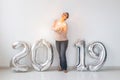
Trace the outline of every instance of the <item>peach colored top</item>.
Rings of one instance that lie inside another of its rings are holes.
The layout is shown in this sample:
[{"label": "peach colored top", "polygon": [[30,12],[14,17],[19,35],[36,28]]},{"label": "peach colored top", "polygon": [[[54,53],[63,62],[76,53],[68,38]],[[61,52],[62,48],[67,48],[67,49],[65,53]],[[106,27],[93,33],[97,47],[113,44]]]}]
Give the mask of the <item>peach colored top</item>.
[{"label": "peach colored top", "polygon": [[66,22],[64,22],[56,21],[54,24],[53,29],[55,33],[54,33],[55,35],[55,39],[58,41],[64,41],[68,39],[67,36],[67,26]]}]

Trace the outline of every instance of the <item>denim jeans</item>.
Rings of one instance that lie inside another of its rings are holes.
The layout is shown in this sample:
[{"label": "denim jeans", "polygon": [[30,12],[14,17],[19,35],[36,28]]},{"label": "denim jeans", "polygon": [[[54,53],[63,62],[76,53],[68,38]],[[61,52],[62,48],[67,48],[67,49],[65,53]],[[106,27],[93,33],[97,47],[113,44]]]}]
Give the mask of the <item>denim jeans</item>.
[{"label": "denim jeans", "polygon": [[61,69],[63,70],[67,70],[67,66],[66,53],[67,48],[68,44],[68,40],[64,41],[56,41],[56,46],[59,56]]}]

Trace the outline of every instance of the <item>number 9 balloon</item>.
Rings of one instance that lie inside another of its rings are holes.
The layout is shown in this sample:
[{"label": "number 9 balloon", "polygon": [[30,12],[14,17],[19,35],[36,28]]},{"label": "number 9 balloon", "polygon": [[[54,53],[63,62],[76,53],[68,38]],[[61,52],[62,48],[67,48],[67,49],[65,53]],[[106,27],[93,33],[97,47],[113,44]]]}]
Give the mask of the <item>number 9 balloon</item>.
[{"label": "number 9 balloon", "polygon": [[96,71],[100,69],[104,64],[106,60],[107,54],[105,46],[104,47],[103,43],[99,42],[94,42],[91,44],[89,44],[87,49],[88,51],[88,53],[91,57],[92,58],[97,60],[92,63],[88,65],[88,69],[91,71]]}]

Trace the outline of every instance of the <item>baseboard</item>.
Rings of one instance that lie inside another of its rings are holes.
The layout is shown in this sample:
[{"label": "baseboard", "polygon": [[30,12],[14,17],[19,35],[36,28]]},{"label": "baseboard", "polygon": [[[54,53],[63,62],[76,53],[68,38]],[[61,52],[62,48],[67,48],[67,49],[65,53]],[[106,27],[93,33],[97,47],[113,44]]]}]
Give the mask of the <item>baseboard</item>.
[{"label": "baseboard", "polygon": [[[104,66],[100,69],[103,70],[107,70],[105,71],[110,70],[120,70],[120,66]],[[68,66],[68,68],[66,69],[71,70],[76,70],[76,67],[74,66]],[[57,70],[58,68],[58,66],[53,66],[48,69],[49,70]],[[4,66],[6,67],[1,66],[0,69],[10,69],[12,67],[8,67]],[[29,68],[33,69],[33,67],[31,67]]]}]

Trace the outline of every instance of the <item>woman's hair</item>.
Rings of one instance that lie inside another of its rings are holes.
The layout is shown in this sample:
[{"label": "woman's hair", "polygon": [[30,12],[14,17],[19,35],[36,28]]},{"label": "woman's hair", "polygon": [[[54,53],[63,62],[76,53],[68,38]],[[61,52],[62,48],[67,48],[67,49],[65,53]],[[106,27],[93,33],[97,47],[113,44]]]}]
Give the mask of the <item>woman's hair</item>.
[{"label": "woman's hair", "polygon": [[67,13],[67,18],[69,18],[69,13],[68,12],[64,12],[66,15]]}]

